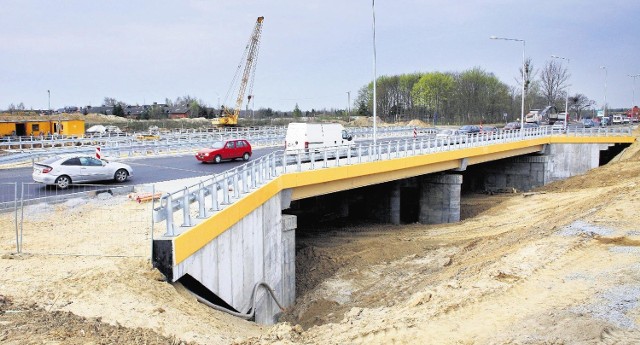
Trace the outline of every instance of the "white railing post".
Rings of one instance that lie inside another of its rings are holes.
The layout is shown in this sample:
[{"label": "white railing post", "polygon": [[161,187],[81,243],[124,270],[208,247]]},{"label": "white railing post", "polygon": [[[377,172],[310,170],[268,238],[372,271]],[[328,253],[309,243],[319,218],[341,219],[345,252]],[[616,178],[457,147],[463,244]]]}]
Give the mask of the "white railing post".
[{"label": "white railing post", "polygon": [[309,154],[310,162],[310,168],[311,170],[315,170],[315,160],[316,162],[315,154],[315,150],[311,150]]},{"label": "white railing post", "polygon": [[242,190],[244,194],[249,193],[250,189],[249,187],[248,174],[248,167],[246,164],[242,169],[242,176],[241,174],[242,180]]},{"label": "white railing post", "polygon": [[239,199],[240,195],[240,194],[239,173],[237,168],[236,167],[233,171],[233,177],[232,182],[233,180],[233,187],[232,185],[234,197],[235,199]]},{"label": "white railing post", "polygon": [[325,150],[327,149],[323,150],[323,168],[327,168],[328,167],[328,163],[327,150]]},{"label": "white railing post", "polygon": [[260,180],[259,167],[255,160],[251,164],[251,175],[252,187],[256,189],[259,184],[262,184],[262,181]]},{"label": "white railing post", "polygon": [[223,204],[227,205],[230,204],[229,185],[229,176],[228,178],[227,173],[226,171],[223,175],[223,183],[221,187],[222,187],[223,195]]},{"label": "white railing post", "polygon": [[211,206],[210,210],[216,212],[214,211],[219,211],[218,194],[218,184],[215,180],[215,178],[214,178],[210,187],[211,188],[210,192],[211,196]]},{"label": "white railing post", "polygon": [[199,219],[203,219],[208,217],[205,206],[205,194],[206,190],[203,183],[204,182],[200,182],[198,186],[197,200],[198,202],[198,217]]},{"label": "white railing post", "polygon": [[190,207],[189,198],[190,194],[188,188],[189,187],[185,187],[183,193],[182,201],[183,221],[182,226],[184,227],[188,227],[192,226],[192,223],[190,213]]}]

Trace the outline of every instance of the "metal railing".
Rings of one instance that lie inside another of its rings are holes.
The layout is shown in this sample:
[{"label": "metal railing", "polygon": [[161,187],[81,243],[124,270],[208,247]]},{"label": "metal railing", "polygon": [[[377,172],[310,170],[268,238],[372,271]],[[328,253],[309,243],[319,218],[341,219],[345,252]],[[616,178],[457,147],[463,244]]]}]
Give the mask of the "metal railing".
[{"label": "metal railing", "polygon": [[166,222],[166,236],[175,236],[226,207],[261,186],[282,174],[376,161],[428,154],[439,152],[538,138],[552,135],[575,136],[631,136],[631,127],[595,128],[570,128],[563,132],[553,132],[549,126],[512,131],[484,132],[479,134],[442,137],[432,136],[385,141],[348,146],[333,147],[317,152],[294,152],[276,151],[228,171],[208,178],[174,192],[164,194],[154,209],[152,218],[155,223]]},{"label": "metal railing", "polygon": [[[8,154],[0,155],[0,164],[23,163],[61,154],[76,154],[80,153],[89,154],[93,153],[98,145],[104,157],[115,157],[119,158],[184,152],[201,148],[214,142],[239,137],[247,139],[256,147],[273,147],[283,145],[286,131],[286,127],[267,127],[260,129],[227,129],[212,131],[202,131],[188,130],[163,134],[158,139],[151,141],[137,139],[138,133],[122,136],[88,137],[75,138],[65,137],[21,137],[14,140],[7,140],[0,142],[0,150],[5,150]],[[410,136],[414,127],[388,127],[379,130],[377,134],[379,138]],[[366,127],[348,128],[355,139],[366,140],[373,137],[373,129]]]}]

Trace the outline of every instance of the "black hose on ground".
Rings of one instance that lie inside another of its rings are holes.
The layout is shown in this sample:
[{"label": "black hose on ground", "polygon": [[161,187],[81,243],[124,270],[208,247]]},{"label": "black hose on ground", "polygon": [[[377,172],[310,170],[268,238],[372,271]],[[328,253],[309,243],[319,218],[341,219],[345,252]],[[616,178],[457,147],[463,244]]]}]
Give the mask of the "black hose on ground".
[{"label": "black hose on ground", "polygon": [[199,296],[192,292],[191,292],[196,298],[199,302],[204,304],[216,310],[221,311],[240,318],[247,320],[254,318],[256,309],[256,299],[257,289],[262,285],[269,293],[280,309],[284,313],[285,309],[280,303],[275,295],[275,293],[271,287],[267,283],[263,282],[260,282],[255,285],[252,293],[251,300],[250,304],[252,305],[251,312],[247,314],[236,312],[220,306],[214,304]]}]

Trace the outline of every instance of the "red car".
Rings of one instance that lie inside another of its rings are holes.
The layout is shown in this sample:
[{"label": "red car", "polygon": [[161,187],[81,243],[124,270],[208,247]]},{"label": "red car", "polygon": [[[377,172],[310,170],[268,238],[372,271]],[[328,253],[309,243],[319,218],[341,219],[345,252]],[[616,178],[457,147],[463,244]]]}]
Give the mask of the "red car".
[{"label": "red car", "polygon": [[235,140],[230,140],[215,142],[208,148],[201,149],[196,155],[195,158],[203,163],[211,163],[209,162],[219,163],[223,160],[233,160],[241,157],[245,161],[249,160],[249,159],[252,154],[252,148],[248,141],[243,139],[233,139]]}]

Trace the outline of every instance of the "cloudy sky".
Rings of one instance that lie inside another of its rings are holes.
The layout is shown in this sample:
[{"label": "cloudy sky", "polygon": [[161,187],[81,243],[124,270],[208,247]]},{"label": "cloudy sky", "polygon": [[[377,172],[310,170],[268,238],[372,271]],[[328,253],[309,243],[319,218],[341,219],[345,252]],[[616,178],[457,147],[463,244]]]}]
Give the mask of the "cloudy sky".
[{"label": "cloudy sky", "polygon": [[[47,108],[49,89],[52,109],[68,106],[101,105],[106,96],[132,104],[148,104],[187,95],[200,99],[212,107],[221,104],[232,105],[234,96],[225,99],[257,17],[265,16],[254,86],[254,109],[269,107],[278,110],[292,110],[297,103],[302,110],[346,107],[349,91],[353,102],[359,88],[373,79],[372,0],[182,0],[128,0],[98,1],[76,0],[0,0],[2,19],[0,28],[0,110],[21,102],[28,108]],[[542,67],[552,54],[570,58],[571,93],[583,93],[601,105],[606,97],[610,107],[629,107],[632,103],[633,79],[627,75],[640,73],[640,0],[521,0],[452,1],[418,0],[379,0],[375,2],[377,65],[377,76],[417,72],[446,71],[458,72],[478,66],[493,74],[506,83],[514,86],[521,62],[523,45],[519,42],[489,40],[492,35],[526,40],[526,56],[532,58],[535,67]],[[640,103],[640,78],[636,78],[636,103]]]}]

